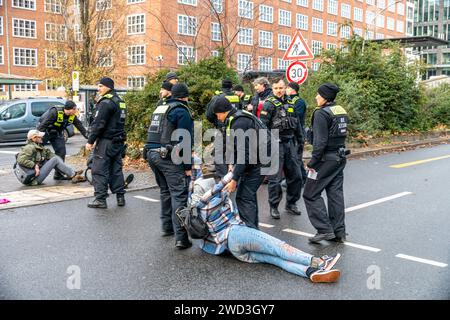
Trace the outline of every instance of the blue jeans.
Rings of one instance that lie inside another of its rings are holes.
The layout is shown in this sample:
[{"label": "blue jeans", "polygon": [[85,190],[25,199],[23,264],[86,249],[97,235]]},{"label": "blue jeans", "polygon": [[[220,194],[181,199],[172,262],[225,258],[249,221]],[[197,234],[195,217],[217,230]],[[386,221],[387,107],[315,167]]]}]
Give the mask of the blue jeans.
[{"label": "blue jeans", "polygon": [[291,246],[285,242],[256,229],[241,225],[232,225],[228,237],[228,250],[239,260],[251,263],[266,263],[276,265],[284,270],[303,277],[307,277],[306,272],[311,263],[313,256]]}]

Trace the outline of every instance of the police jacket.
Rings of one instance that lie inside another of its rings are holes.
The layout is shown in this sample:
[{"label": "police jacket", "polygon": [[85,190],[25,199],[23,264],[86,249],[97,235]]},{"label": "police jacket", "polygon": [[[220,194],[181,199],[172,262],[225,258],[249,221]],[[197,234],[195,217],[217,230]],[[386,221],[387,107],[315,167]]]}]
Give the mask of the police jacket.
[{"label": "police jacket", "polygon": [[56,155],[49,150],[51,149],[46,148],[41,144],[36,143],[30,140],[28,140],[26,145],[20,151],[17,156],[17,162],[20,166],[31,169],[37,164],[41,167],[44,163],[46,161],[50,159]]},{"label": "police jacket", "polygon": [[51,134],[52,133],[57,133],[61,134],[66,127],[72,124],[76,127],[85,138],[87,138],[87,131],[86,129],[76,115],[69,116],[64,114],[64,107],[51,107],[41,116],[39,122],[37,126],[37,130]]},{"label": "police jacket", "polygon": [[[171,98],[166,101],[166,103],[157,107],[152,115],[148,133],[147,141],[145,147],[147,149],[153,149],[162,147],[166,147],[169,145],[173,146],[182,142],[182,137],[177,141],[172,141],[171,138],[173,132],[178,129],[183,129],[188,131],[191,137],[191,147],[193,143],[193,128],[194,126],[193,119],[188,108],[187,102],[180,100]],[[192,164],[183,164],[185,170],[191,170]]]},{"label": "police jacket", "polygon": [[126,105],[121,98],[117,95],[115,91],[111,90],[100,98],[96,105],[96,112],[90,128],[90,133],[88,139],[88,143],[93,144],[98,139],[109,139],[117,141],[117,142],[126,140],[125,126],[126,112]]},{"label": "police jacket", "polygon": [[221,125],[218,121],[217,117],[213,110],[213,107],[216,100],[220,97],[224,97],[228,99],[235,109],[239,109],[240,100],[239,98],[232,90],[223,88],[222,89],[221,91],[216,91],[214,96],[208,104],[206,108],[206,116],[207,120],[211,123],[218,129]]},{"label": "police jacket", "polygon": [[264,103],[260,115],[261,121],[270,129],[279,129],[279,136],[281,140],[287,140],[295,138],[299,142],[303,141],[303,136],[300,124],[291,101],[285,96],[280,98],[273,95],[268,97]]},{"label": "police jacket", "polygon": [[268,97],[272,95],[272,93],[273,93],[271,88],[266,88],[263,92],[259,93],[257,93],[253,96],[250,104],[253,106],[252,113],[256,115],[258,117],[260,117],[260,112],[262,108],[262,106],[264,102]]},{"label": "police jacket", "polygon": [[[233,130],[235,131],[240,129],[244,131],[244,133],[250,129],[258,130],[259,129],[255,121],[260,121],[252,113],[242,110],[238,110],[232,109],[229,113],[225,121],[227,132],[227,138],[230,139],[230,131]],[[253,167],[260,164],[250,164],[250,142],[246,138],[245,145],[245,150],[238,150],[236,138],[234,138],[235,140],[233,144],[229,141],[227,141],[227,146],[234,145],[234,159],[233,180],[238,181],[244,174],[249,168]],[[238,152],[244,152],[245,159],[245,163],[238,163]],[[253,144],[256,143],[252,141]]]},{"label": "police jacket", "polygon": [[247,110],[247,105],[251,104],[252,96],[248,94],[244,94],[240,99],[239,109],[242,110]]},{"label": "police jacket", "polygon": [[302,128],[304,129],[305,127],[305,118],[307,107],[305,100],[301,98],[297,93],[296,95],[292,95],[288,96],[294,106],[294,110],[296,113],[299,119]]},{"label": "police jacket", "polygon": [[347,134],[348,117],[345,109],[340,106],[335,105],[335,102],[330,102],[321,107],[316,109],[313,114],[312,119],[312,140],[313,149],[311,159],[308,164],[308,167],[315,169],[328,153],[335,155],[340,148],[345,148],[345,141]]}]

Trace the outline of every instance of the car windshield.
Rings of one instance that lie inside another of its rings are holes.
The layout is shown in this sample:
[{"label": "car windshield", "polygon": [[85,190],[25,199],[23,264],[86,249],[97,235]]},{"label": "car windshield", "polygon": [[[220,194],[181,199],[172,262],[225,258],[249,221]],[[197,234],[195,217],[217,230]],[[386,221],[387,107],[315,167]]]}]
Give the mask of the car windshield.
[{"label": "car windshield", "polygon": [[9,107],[12,103],[13,102],[7,102],[3,104],[0,104],[0,113],[2,112]]}]

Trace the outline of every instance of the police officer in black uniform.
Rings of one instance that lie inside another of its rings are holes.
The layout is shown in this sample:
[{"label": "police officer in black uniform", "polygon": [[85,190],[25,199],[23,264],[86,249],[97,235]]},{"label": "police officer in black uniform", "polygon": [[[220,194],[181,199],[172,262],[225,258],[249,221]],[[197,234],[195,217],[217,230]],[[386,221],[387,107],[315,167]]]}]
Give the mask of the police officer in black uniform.
[{"label": "police officer in black uniform", "polygon": [[[336,96],[339,91],[338,87],[330,83],[326,83],[319,87],[316,101],[318,106],[312,115],[312,134],[310,139],[313,146],[312,157],[307,165],[308,177],[304,191],[303,196],[310,221],[317,230],[317,234],[308,240],[316,244],[322,240],[331,240],[341,242],[345,241],[346,236],[345,223],[345,211],[343,191],[343,173],[346,163],[346,157],[348,153],[345,149],[345,141],[347,134],[348,117],[345,109],[334,102]],[[323,190],[326,190],[328,202],[328,212],[321,194]]]},{"label": "police officer in black uniform", "polygon": [[228,170],[228,166],[225,162],[225,143],[226,135],[224,130],[225,128],[224,123],[217,119],[217,117],[213,110],[213,106],[216,100],[220,97],[225,97],[231,104],[234,109],[239,109],[240,102],[240,98],[234,93],[232,89],[233,85],[231,80],[225,79],[222,82],[222,89],[215,92],[215,95],[208,104],[206,108],[206,117],[209,122],[213,124],[215,128],[219,130],[222,136],[222,139],[216,139],[220,136],[216,135],[214,145],[215,151],[222,149],[221,157],[216,154],[215,157],[215,168],[217,176],[223,177],[227,174]]},{"label": "police officer in black uniform", "polygon": [[[44,140],[43,138],[44,144],[50,142],[56,154],[64,161],[66,154],[66,144],[63,132],[72,123],[87,140],[87,131],[77,116],[77,105],[72,101],[66,101],[64,107],[60,107],[54,106],[47,110],[41,117],[37,126],[37,130],[45,133]],[[57,180],[62,180],[67,179],[59,170],[55,170],[54,179]]]},{"label": "police officer in black uniform", "polygon": [[300,166],[297,153],[298,141],[303,139],[300,125],[292,104],[285,94],[286,90],[286,85],[283,79],[275,79],[272,84],[273,95],[266,99],[260,113],[260,119],[270,130],[279,129],[279,169],[277,174],[269,176],[268,190],[269,196],[270,214],[273,219],[280,219],[280,214],[278,210],[278,206],[282,199],[282,191],[281,182],[283,173],[285,174],[287,185],[285,210],[289,213],[295,215],[300,215],[301,213],[297,207],[296,204],[300,197],[302,181]]},{"label": "police officer in black uniform", "polygon": [[[187,86],[181,82],[172,87],[172,97],[164,104],[157,107],[151,117],[151,122],[148,132],[148,136],[144,152],[146,158],[155,176],[157,184],[160,188],[162,233],[163,236],[172,236],[175,232],[175,246],[179,249],[184,249],[188,248],[192,245],[188,237],[186,230],[182,227],[175,214],[178,208],[187,206],[189,180],[192,174],[191,152],[193,139],[193,120],[187,104],[189,92]],[[176,141],[172,140],[172,133],[178,129],[183,129],[188,136],[186,142],[183,138]],[[187,156],[188,161],[176,162],[173,158],[175,154],[181,157]],[[186,146],[181,153],[177,151],[182,144]]]},{"label": "police officer in black uniform", "polygon": [[160,99],[157,104],[157,106],[161,105],[166,103],[167,100],[171,98],[171,92],[173,85],[171,82],[165,81],[164,81],[161,86],[160,93]]},{"label": "police officer in black uniform", "polygon": [[113,194],[116,194],[117,202],[117,206],[125,206],[125,201],[124,178],[122,168],[122,159],[125,154],[125,148],[126,135],[125,131],[126,105],[114,90],[114,82],[111,78],[105,77],[99,81],[98,87],[99,99],[97,103],[95,116],[90,128],[90,132],[86,146],[86,150],[92,150],[95,145],[92,167],[92,175],[95,198],[89,202],[88,207],[93,208],[107,208],[108,186]]},{"label": "police officer in black uniform", "polygon": [[252,97],[251,95],[245,93],[244,89],[242,85],[235,85],[233,89],[236,96],[237,95],[240,99],[240,103],[238,107],[239,110],[247,110],[247,106],[251,103]]},{"label": "police officer in black uniform", "polygon": [[[240,218],[244,221],[246,225],[252,228],[258,229],[258,212],[257,191],[265,177],[261,173],[261,164],[257,156],[254,162],[252,164],[251,152],[259,153],[258,148],[250,149],[257,146],[257,141],[251,141],[247,140],[244,145],[244,149],[237,148],[237,144],[236,137],[232,135],[237,130],[241,129],[244,134],[249,130],[255,130],[256,135],[260,129],[266,129],[262,122],[251,113],[243,110],[238,110],[232,106],[229,100],[224,97],[220,97],[214,101],[213,110],[219,120],[225,124],[227,135],[227,147],[233,146],[233,150],[229,150],[234,154],[233,178],[226,187],[229,192],[234,192],[237,187],[236,198],[236,203],[239,213]],[[243,152],[242,159],[246,159],[241,164],[239,161],[239,152]],[[228,139],[236,139],[233,143]]]}]

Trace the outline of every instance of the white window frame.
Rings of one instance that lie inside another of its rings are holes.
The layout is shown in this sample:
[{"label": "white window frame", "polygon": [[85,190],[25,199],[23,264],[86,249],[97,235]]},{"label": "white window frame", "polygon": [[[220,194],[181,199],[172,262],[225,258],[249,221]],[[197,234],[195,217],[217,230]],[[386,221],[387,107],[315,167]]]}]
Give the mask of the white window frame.
[{"label": "white window frame", "polygon": [[145,65],[146,63],[146,46],[144,45],[129,45],[127,49],[127,65]]},{"label": "white window frame", "polygon": [[259,41],[258,41],[260,49],[261,48],[265,48],[272,49],[273,47],[273,32],[263,30],[259,30]]},{"label": "white window frame", "polygon": [[292,15],[291,11],[280,9],[279,10],[279,25],[289,27],[291,27],[292,23]]},{"label": "white window frame", "polygon": [[289,45],[291,42],[291,36],[289,35],[282,34],[278,34],[278,49],[281,50],[285,51],[288,49]]},{"label": "white window frame", "polygon": [[[269,71],[269,72],[273,70],[272,57],[260,56],[258,58],[258,70],[261,71]],[[264,68],[261,67],[264,66]]]},{"label": "white window frame", "polygon": [[[188,64],[188,60],[191,59],[192,59],[194,63],[197,59],[197,53],[193,46],[178,46],[177,55],[177,64],[180,65],[184,65]],[[182,50],[191,51],[184,54],[182,54]]]},{"label": "white window frame", "polygon": [[307,0],[297,0],[296,3],[299,7],[300,6],[308,8],[309,6],[309,1]]},{"label": "white window frame", "polygon": [[[60,24],[50,23],[45,22],[45,40],[52,41],[57,41],[62,42],[67,40],[67,29],[65,25],[64,24]],[[63,37],[59,39],[60,35],[63,35]],[[47,29],[51,27],[51,30]],[[61,30],[58,29],[62,28],[61,29]]]},{"label": "white window frame", "polygon": [[313,5],[312,7],[314,10],[323,12],[324,10],[324,0],[313,0]]},{"label": "white window frame", "polygon": [[197,0],[178,0],[179,5],[180,4],[193,6],[197,6]]},{"label": "white window frame", "polygon": [[3,16],[0,16],[0,35],[3,35]]},{"label": "white window frame", "polygon": [[214,22],[212,22],[211,25],[211,40],[214,41],[218,42],[222,40],[221,26],[220,23]]},{"label": "white window frame", "polygon": [[399,2],[398,4],[397,2],[397,14],[403,16],[405,15],[405,7],[404,3]]},{"label": "white window frame", "polygon": [[113,27],[112,20],[102,20],[104,21],[99,21],[98,29],[97,30],[97,39],[101,40],[102,39],[107,39],[112,38],[113,32]]},{"label": "white window frame", "polygon": [[338,47],[337,46],[335,43],[327,43],[327,50],[334,50]]},{"label": "white window frame", "polygon": [[336,0],[328,0],[327,13],[337,16],[338,14],[338,1]]},{"label": "white window frame", "polygon": [[17,92],[34,92],[38,91],[38,85],[36,84],[21,84],[17,85],[18,84],[14,85],[14,91]]},{"label": "white window frame", "polygon": [[327,22],[327,34],[328,36],[332,36],[336,37],[338,32],[337,33],[338,28],[338,24],[336,22],[328,21]]},{"label": "white window frame", "polygon": [[259,5],[259,21],[269,23],[273,23],[274,9],[273,7],[265,5]]},{"label": "white window frame", "polygon": [[395,30],[395,19],[391,17],[387,17],[386,26],[387,29],[393,31]]},{"label": "white window frame", "polygon": [[145,2],[145,0],[127,0],[127,4],[131,4],[130,5],[134,4],[141,3]]},{"label": "white window frame", "polygon": [[14,8],[24,9],[27,10],[36,11],[36,0],[11,0],[13,9]]},{"label": "white window frame", "polygon": [[[145,34],[146,28],[146,16],[147,15],[139,13],[141,14],[136,14],[128,15],[127,18],[127,35],[132,35]],[[141,21],[137,21],[141,19],[143,20]]]},{"label": "white window frame", "polygon": [[341,17],[348,19],[351,19],[351,5],[344,3],[342,3],[341,6]]},{"label": "white window frame", "polygon": [[[127,79],[127,88],[130,89],[137,89],[139,90],[144,88],[146,84],[146,77],[144,76],[128,76]],[[139,83],[139,85],[133,85],[137,83],[138,81]],[[130,87],[130,83],[131,81],[132,85]]]},{"label": "white window frame", "polygon": [[83,41],[83,35],[81,31],[80,26],[79,24],[75,24],[74,27],[73,32],[74,30],[74,39],[75,41],[79,42]]},{"label": "white window frame", "polygon": [[340,29],[340,37],[343,39],[349,39],[351,36],[351,27],[347,25],[342,25]]},{"label": "white window frame", "polygon": [[296,28],[298,29],[307,31],[309,27],[309,17],[306,15],[302,15],[304,14],[297,13],[296,16]]},{"label": "white window frame", "polygon": [[59,52],[52,50],[45,50],[45,66],[46,68],[55,69],[60,69],[61,67],[58,63],[60,59],[64,59],[67,57],[67,53],[63,52]]},{"label": "white window frame", "polygon": [[4,65],[4,47],[2,46],[0,46],[0,65]]},{"label": "white window frame", "polygon": [[[237,61],[236,59],[237,64],[236,66],[238,71],[243,72],[241,71],[251,70],[252,68],[252,55],[249,54],[239,53],[237,55]],[[244,66],[245,63],[245,68]]]},{"label": "white window frame", "polygon": [[248,45],[253,46],[253,30],[254,29],[250,28],[239,27],[238,34],[238,44],[243,45]]},{"label": "white window frame", "polygon": [[314,55],[315,56],[320,55],[322,53],[323,47],[323,43],[321,41],[313,40],[312,39],[311,46],[311,50]]},{"label": "white window frame", "polygon": [[193,16],[184,15],[178,14],[177,19],[177,30],[178,34],[186,36],[190,36],[195,37],[197,33],[197,17]]},{"label": "white window frame", "polygon": [[[18,38],[37,39],[37,24],[35,20],[31,20],[15,18],[12,18],[12,23],[13,35],[11,36]],[[34,33],[34,36],[29,36],[25,35],[25,34],[27,30],[31,33]],[[15,26],[15,22],[18,22],[19,25],[22,21],[23,22],[23,26]],[[24,25],[29,22],[30,26],[29,28],[28,28]],[[23,33],[24,35],[20,35],[20,30],[23,29]],[[34,24],[34,28],[31,28],[31,24]],[[16,34],[16,31],[18,31],[18,34]]]},{"label": "white window frame", "polygon": [[211,0],[211,10],[213,13],[217,13],[219,14],[223,13],[224,9],[223,0]]},{"label": "white window frame", "polygon": [[397,20],[396,25],[396,31],[401,33],[405,33],[404,22],[403,20]]},{"label": "white window frame", "polygon": [[353,11],[354,18],[352,19],[359,22],[363,22],[364,18],[363,9],[358,7],[354,7],[354,13]]},{"label": "white window frame", "polygon": [[97,66],[100,67],[104,67],[109,68],[107,67],[112,67],[114,62],[113,60],[113,56],[111,52],[106,53],[108,54],[103,55],[103,51],[102,49],[97,51],[98,58],[97,59]]},{"label": "white window frame", "polygon": [[108,10],[112,8],[112,0],[96,0],[96,11],[101,11]]},{"label": "white window frame", "polygon": [[313,17],[312,20],[312,32],[315,33],[323,34],[323,19],[321,19]]},{"label": "white window frame", "polygon": [[[37,67],[38,65],[38,49],[33,48],[13,47],[13,64],[14,66],[31,67]],[[34,59],[35,64],[28,64],[16,63],[16,58],[17,58],[16,54],[16,50],[22,50],[32,52],[34,52],[34,57],[23,57],[25,58],[19,57],[19,59],[30,59],[30,60]]]},{"label": "white window frame", "polygon": [[45,0],[44,3],[44,11],[50,13],[58,14],[62,14],[62,5],[61,0]]},{"label": "white window frame", "polygon": [[252,20],[253,18],[254,3],[250,1],[244,0],[239,0],[238,5],[238,17],[239,17]]},{"label": "white window frame", "polygon": [[291,61],[281,59],[283,58],[278,58],[277,69],[282,70],[286,70],[291,62]]}]

